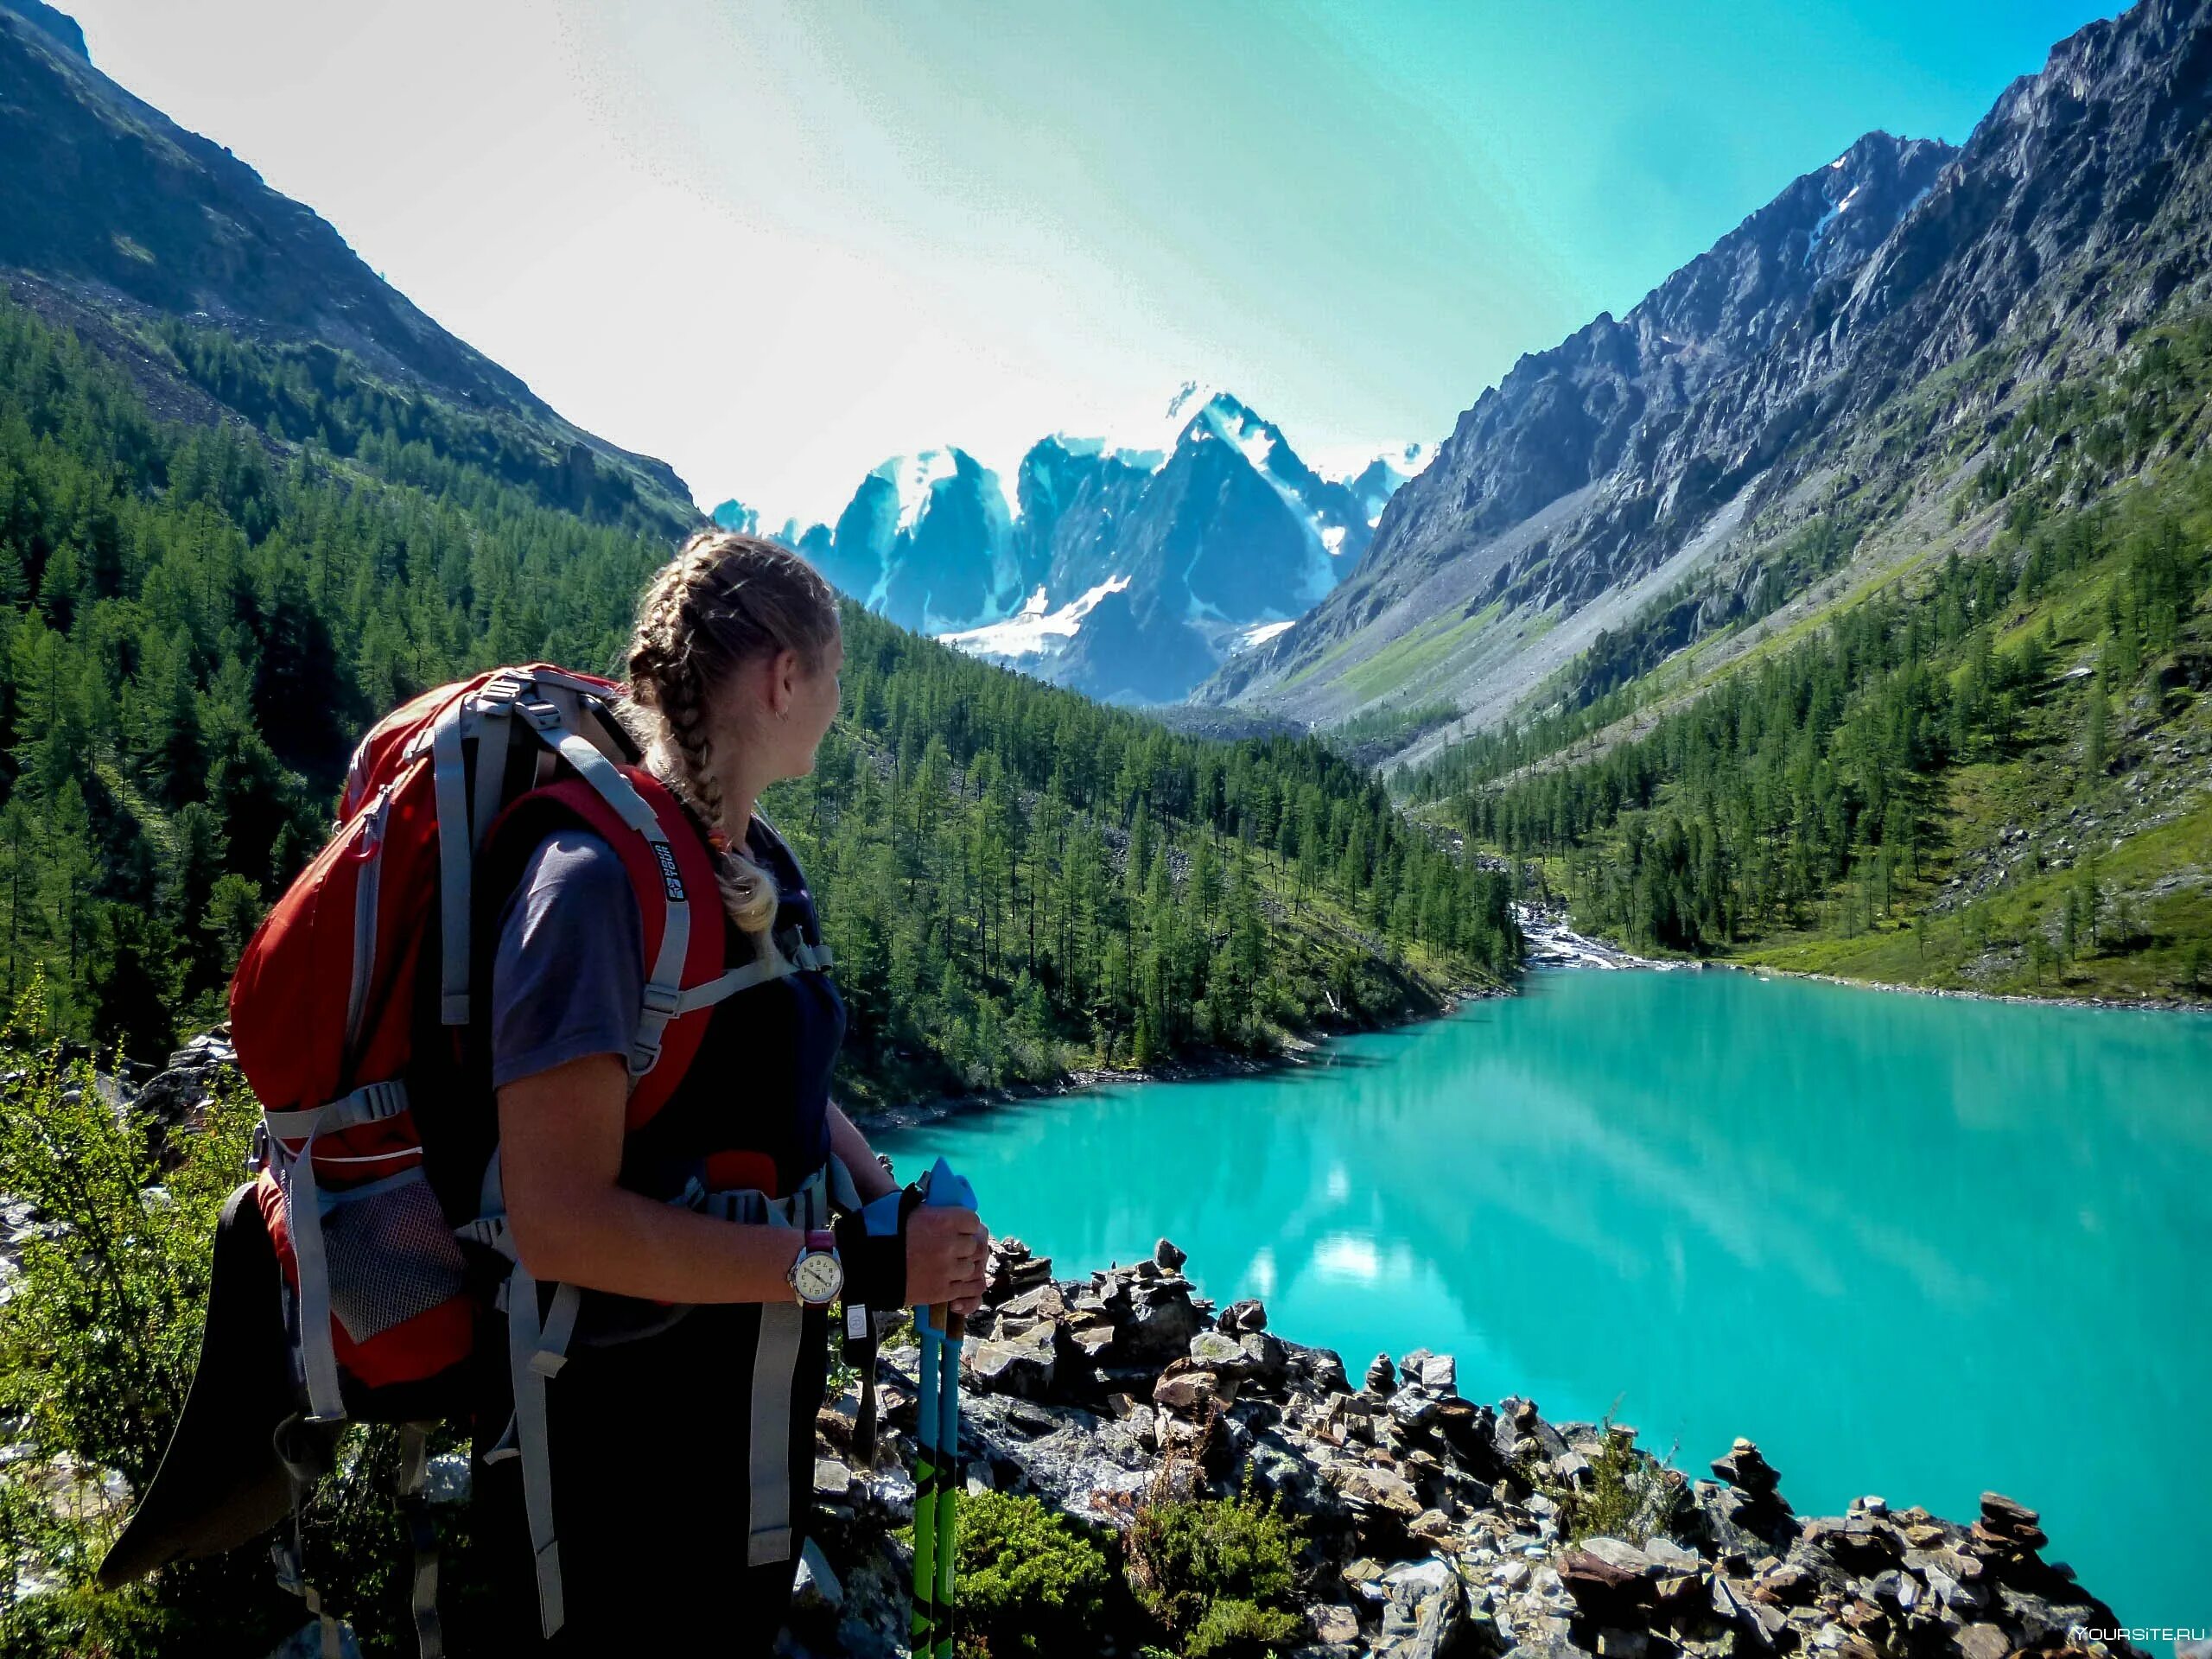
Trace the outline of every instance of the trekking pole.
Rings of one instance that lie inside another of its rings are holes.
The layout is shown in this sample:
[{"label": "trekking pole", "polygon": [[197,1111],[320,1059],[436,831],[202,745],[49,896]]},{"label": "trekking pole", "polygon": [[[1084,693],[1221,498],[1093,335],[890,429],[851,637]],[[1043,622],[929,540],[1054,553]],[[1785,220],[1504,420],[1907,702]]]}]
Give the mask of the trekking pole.
[{"label": "trekking pole", "polygon": [[940,1325],[942,1309],[917,1305],[913,1313],[921,1351],[917,1370],[917,1445],[914,1470],[914,1572],[909,1648],[915,1659],[927,1659],[934,1651],[937,1576],[935,1552],[938,1437],[940,1414],[938,1401],[941,1349]]},{"label": "trekking pole", "polygon": [[939,1428],[938,1437],[938,1496],[934,1541],[938,1580],[934,1602],[939,1619],[934,1659],[951,1659],[957,1536],[957,1505],[963,1482],[959,1458],[959,1391],[960,1359],[964,1331],[964,1315],[948,1313],[941,1351],[942,1375],[938,1387]]},{"label": "trekking pole", "polygon": [[[917,1378],[915,1540],[913,1606],[910,1627],[910,1651],[918,1659],[951,1654],[955,1491],[958,1447],[958,1369],[964,1321],[952,1319],[948,1304],[914,1307],[920,1346]],[[924,1206],[975,1208],[973,1187],[940,1157],[922,1181]]]}]

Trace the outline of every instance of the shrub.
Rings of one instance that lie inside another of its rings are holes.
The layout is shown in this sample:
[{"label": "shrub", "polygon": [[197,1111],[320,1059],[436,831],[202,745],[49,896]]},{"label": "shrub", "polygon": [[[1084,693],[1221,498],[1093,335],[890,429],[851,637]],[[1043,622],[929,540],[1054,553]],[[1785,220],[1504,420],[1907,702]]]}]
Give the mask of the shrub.
[{"label": "shrub", "polygon": [[[99,1592],[92,1578],[134,1495],[152,1478],[196,1363],[213,1233],[222,1202],[238,1181],[256,1105],[241,1082],[217,1091],[204,1131],[174,1137],[168,1166],[138,1121],[115,1109],[89,1062],[67,1060],[38,1030],[45,989],[35,981],[0,1034],[0,1192],[29,1205],[36,1219],[0,1307],[0,1406],[10,1454],[0,1469],[0,1659],[34,1655],[175,1659],[263,1650],[307,1619],[299,1602],[277,1586],[265,1551],[246,1547],[219,1559],[176,1566],[117,1594]],[[395,1433],[355,1430],[308,1516],[308,1567],[337,1612],[359,1618],[365,1652],[397,1652],[399,1631],[411,1638],[401,1528],[388,1490],[397,1455]]]},{"label": "shrub", "polygon": [[1248,1486],[1233,1499],[1192,1497],[1157,1499],[1138,1509],[1128,1538],[1130,1586],[1141,1605],[1158,1622],[1184,1659],[1252,1659],[1300,1640],[1303,1622],[1287,1605],[1294,1588],[1293,1554],[1298,1544],[1294,1522],[1281,1513],[1274,1498],[1262,1504]]},{"label": "shrub", "polygon": [[963,1652],[976,1648],[997,1659],[1020,1654],[1058,1655],[1084,1650],[1094,1636],[1110,1580],[1105,1555],[1072,1524],[1033,1497],[1007,1495],[986,1490],[963,1497],[957,1517],[957,1606]]},{"label": "shrub", "polygon": [[1561,1536],[1575,1544],[1595,1535],[1614,1536],[1640,1546],[1654,1535],[1669,1535],[1683,1504],[1686,1484],[1669,1459],[1659,1459],[1635,1446],[1635,1430],[1614,1425],[1610,1410],[1598,1425],[1598,1452],[1590,1457],[1590,1479],[1586,1485],[1560,1480],[1545,1459],[1532,1459],[1521,1471],[1532,1486],[1551,1498],[1558,1507]]}]

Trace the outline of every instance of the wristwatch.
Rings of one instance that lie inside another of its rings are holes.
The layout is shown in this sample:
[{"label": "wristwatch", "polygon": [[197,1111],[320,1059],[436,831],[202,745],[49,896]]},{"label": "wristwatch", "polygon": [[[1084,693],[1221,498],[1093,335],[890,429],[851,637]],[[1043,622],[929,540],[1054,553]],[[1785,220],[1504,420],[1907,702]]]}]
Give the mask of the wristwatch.
[{"label": "wristwatch", "polygon": [[800,1303],[810,1306],[823,1306],[835,1299],[844,1285],[844,1268],[836,1251],[835,1234],[828,1230],[810,1230],[805,1234],[804,1248],[790,1268],[786,1277]]}]

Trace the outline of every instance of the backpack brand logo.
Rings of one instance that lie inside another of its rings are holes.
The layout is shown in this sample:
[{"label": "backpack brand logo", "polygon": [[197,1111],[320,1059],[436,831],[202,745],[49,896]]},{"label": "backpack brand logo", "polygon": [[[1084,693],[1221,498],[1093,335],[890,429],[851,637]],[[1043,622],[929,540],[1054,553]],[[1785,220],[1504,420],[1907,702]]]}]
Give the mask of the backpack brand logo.
[{"label": "backpack brand logo", "polygon": [[687,896],[672,849],[666,842],[656,840],[651,843],[660,865],[667,896],[671,902],[683,902]]}]

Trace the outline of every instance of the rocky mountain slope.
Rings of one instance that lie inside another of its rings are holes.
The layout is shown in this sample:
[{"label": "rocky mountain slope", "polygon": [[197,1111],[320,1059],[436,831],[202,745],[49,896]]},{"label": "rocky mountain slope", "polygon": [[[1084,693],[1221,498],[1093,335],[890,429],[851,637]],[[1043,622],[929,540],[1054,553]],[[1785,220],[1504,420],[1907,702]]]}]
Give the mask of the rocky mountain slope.
[{"label": "rocky mountain slope", "polygon": [[99,72],[73,21],[35,0],[0,0],[0,280],[13,296],[50,318],[117,346],[156,408],[197,419],[211,416],[208,389],[114,334],[153,316],[180,317],[270,346],[315,350],[308,366],[327,384],[340,351],[392,387],[452,405],[456,418],[496,435],[505,473],[549,502],[606,522],[630,521],[671,531],[696,520],[687,487],[664,462],[624,450],[571,424],[532,394],[524,382],[443,329],[380,279],[311,208],[275,192],[226,148],[181,128]]},{"label": "rocky mountain slope", "polygon": [[[996,474],[957,448],[888,460],[864,479],[835,525],[786,526],[782,533],[847,592],[891,619],[984,658],[1109,701],[1144,703],[1177,701],[1225,659],[1272,636],[1331,592],[1365,550],[1388,499],[1424,459],[1417,446],[1375,459],[1348,480],[1325,479],[1300,457],[1279,429],[1228,393],[1186,385],[1169,405],[1166,448],[1141,451],[1057,434],[1037,442],[1023,457],[1010,493]],[[734,500],[716,512],[723,523],[750,524],[755,517]]]},{"label": "rocky mountain slope", "polygon": [[1460,716],[1414,752],[1502,719],[1574,658],[1666,605],[1681,609],[1655,658],[1744,616],[1764,588],[1801,589],[1810,577],[1791,540],[1823,517],[1838,522],[1847,562],[1869,531],[1909,511],[1929,459],[1926,431],[1884,448],[1884,423],[1897,404],[1975,353],[2010,341],[2038,378],[2111,353],[2152,317],[2202,292],[2207,266],[2205,120],[2212,78],[2204,7],[2181,0],[2147,0],[2113,22],[2094,23],[2055,48],[2046,68],[2010,87],[1961,149],[1876,133],[1803,177],[1618,321],[1605,315],[1554,350],[1526,359],[1462,416],[1432,467],[1387,507],[1370,551],[1350,580],[1281,638],[1225,666],[1197,696],[1322,721],[1445,700]]}]

